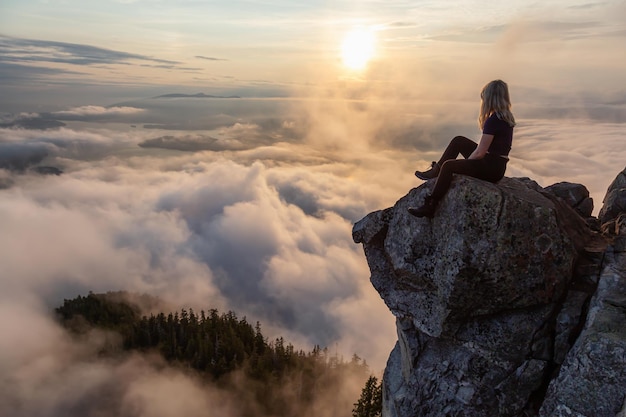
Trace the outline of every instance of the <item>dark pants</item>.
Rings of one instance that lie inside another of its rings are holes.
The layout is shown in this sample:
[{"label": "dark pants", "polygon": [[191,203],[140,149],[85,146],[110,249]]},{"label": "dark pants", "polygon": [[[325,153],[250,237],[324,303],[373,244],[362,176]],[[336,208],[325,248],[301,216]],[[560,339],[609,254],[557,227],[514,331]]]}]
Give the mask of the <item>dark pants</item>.
[{"label": "dark pants", "polygon": [[[467,159],[471,154],[477,147],[477,143],[463,136],[456,136],[450,143],[444,152],[439,162],[440,170],[434,189],[431,195],[433,199],[437,201],[441,200],[447,191],[452,181],[453,174],[459,174],[471,176],[476,178],[494,183],[503,178],[508,160],[500,156],[488,154],[482,159]],[[456,159],[459,154],[466,158],[458,160]]]}]

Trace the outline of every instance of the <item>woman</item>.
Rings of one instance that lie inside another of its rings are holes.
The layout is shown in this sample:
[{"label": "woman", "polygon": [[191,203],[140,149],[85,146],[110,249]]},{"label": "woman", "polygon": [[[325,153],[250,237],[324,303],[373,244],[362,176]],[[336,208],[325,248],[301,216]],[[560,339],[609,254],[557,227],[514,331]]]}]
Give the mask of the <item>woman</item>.
[{"label": "woman", "polygon": [[[495,183],[503,178],[508,160],[508,155],[512,145],[513,129],[516,123],[511,110],[511,103],[507,84],[501,80],[494,80],[486,85],[481,92],[481,106],[478,121],[479,126],[482,131],[482,136],[478,144],[464,136],[457,136],[450,143],[438,162],[433,162],[431,168],[424,172],[416,171],[415,175],[419,178],[425,180],[437,178],[432,194],[426,197],[424,204],[420,207],[412,207],[408,209],[409,213],[417,217],[433,217],[438,203],[443,197],[449,188],[453,174],[461,174],[470,176]],[[464,159],[456,159],[459,154],[463,155]]]}]

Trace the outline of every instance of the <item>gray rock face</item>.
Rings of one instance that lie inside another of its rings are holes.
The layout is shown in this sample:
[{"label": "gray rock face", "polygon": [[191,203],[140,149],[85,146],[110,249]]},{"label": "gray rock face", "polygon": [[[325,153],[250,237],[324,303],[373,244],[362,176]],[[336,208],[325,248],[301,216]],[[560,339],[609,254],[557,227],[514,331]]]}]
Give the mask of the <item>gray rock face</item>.
[{"label": "gray rock face", "polygon": [[[626,294],[605,302],[600,290],[588,306],[596,285],[607,286],[606,294],[614,294],[619,284],[605,284],[607,272],[600,274],[606,241],[590,230],[580,214],[571,209],[580,198],[563,198],[562,188],[583,195],[581,188],[563,184],[546,191],[530,180],[505,178],[496,185],[464,176],[456,176],[450,189],[440,204],[433,219],[417,219],[408,214],[407,207],[420,204],[434,185],[432,181],[412,190],[393,207],[370,214],[353,226],[354,242],[362,243],[371,272],[371,281],[397,319],[398,341],[390,356],[383,379],[383,417],[441,416],[535,416],[543,403],[542,416],[557,415],[557,410],[578,409],[568,400],[582,397],[576,390],[597,388],[612,376],[626,383],[625,373],[617,371],[594,378],[591,368],[597,359],[597,349],[609,356],[604,366],[626,368],[626,331],[618,332],[619,343],[607,336],[606,343],[595,343],[597,334],[590,330],[590,316],[605,330],[611,322],[626,324],[626,314],[620,318],[616,314],[626,311]],[[589,385],[559,383],[577,378],[581,360],[574,351],[587,358]],[[620,382],[612,385],[612,396],[619,404],[613,416],[621,409],[626,391]],[[611,315],[604,309],[608,304],[616,308]],[[547,387],[557,374],[548,391],[550,395],[544,404]],[[587,324],[579,338],[585,319]]]},{"label": "gray rock face", "polygon": [[623,407],[626,392],[626,253],[614,253],[615,259],[604,270],[600,278],[597,290],[592,299],[584,329],[569,352],[557,377],[551,382],[539,415],[543,417],[579,416],[590,417],[615,417]]},{"label": "gray rock face", "polygon": [[[514,179],[504,179],[498,186],[466,177],[460,176],[441,203],[433,220],[415,218],[407,213],[408,207],[419,203],[428,191],[427,186],[414,189],[389,211],[373,213],[355,225],[354,236],[357,243],[363,243],[373,273],[372,282],[396,317],[412,317],[416,328],[429,335],[437,337],[454,334],[468,318],[486,316],[498,312],[545,305],[560,298],[570,277],[576,255],[575,247],[568,235],[560,229],[554,202]],[[384,239],[374,239],[384,229]]]},{"label": "gray rock face", "polygon": [[620,234],[619,229],[620,222],[624,222],[624,218],[626,215],[626,167],[622,172],[618,174],[614,181],[610,185],[604,199],[604,204],[599,213],[599,219],[604,231],[611,234]]},{"label": "gray rock face", "polygon": [[591,217],[593,209],[593,201],[590,197],[589,191],[584,185],[565,182],[562,182],[546,187],[545,191],[553,194],[558,197],[563,199],[566,203],[576,210],[582,217]]},{"label": "gray rock face", "polygon": [[557,377],[551,381],[539,415],[543,417],[562,416],[597,417],[626,417],[626,226],[626,212],[620,212],[615,208],[626,201],[626,188],[620,183],[624,178],[623,171],[609,188],[605,202],[609,204],[600,213],[604,215],[606,232],[612,243],[604,254],[607,261],[597,283],[597,289],[591,301],[583,330],[568,353]]}]

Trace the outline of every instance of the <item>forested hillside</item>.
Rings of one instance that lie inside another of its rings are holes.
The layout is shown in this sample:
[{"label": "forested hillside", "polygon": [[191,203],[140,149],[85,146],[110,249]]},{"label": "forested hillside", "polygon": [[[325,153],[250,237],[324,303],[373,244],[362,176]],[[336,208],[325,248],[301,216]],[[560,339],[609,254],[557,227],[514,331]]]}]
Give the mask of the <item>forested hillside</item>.
[{"label": "forested hillside", "polygon": [[250,415],[295,415],[319,402],[319,398],[336,398],[337,416],[350,416],[351,407],[358,398],[358,393],[346,403],[332,393],[339,393],[345,380],[358,380],[361,384],[367,380],[370,371],[366,362],[355,354],[347,361],[339,355],[330,353],[328,349],[316,346],[309,352],[295,349],[293,345],[280,337],[270,341],[262,334],[260,323],[250,324],[246,318],[238,318],[234,312],[220,313],[214,309],[197,312],[191,309],[175,312],[141,315],[139,308],[127,301],[124,293],[91,294],[66,301],[55,310],[62,325],[79,337],[96,328],[112,331],[121,334],[121,340],[117,346],[110,346],[102,355],[122,355],[128,352],[152,353],[157,352],[172,366],[194,370],[208,383],[214,383],[225,389],[241,391],[245,398],[250,398]]}]

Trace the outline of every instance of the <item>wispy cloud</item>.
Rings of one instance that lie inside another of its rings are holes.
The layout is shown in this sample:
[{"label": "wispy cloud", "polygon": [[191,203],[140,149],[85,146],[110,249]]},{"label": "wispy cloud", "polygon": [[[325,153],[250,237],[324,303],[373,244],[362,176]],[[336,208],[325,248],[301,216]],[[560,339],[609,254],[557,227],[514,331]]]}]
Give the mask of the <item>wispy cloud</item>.
[{"label": "wispy cloud", "polygon": [[145,110],[140,108],[121,106],[106,107],[98,106],[89,105],[73,108],[68,110],[58,111],[47,114],[49,117],[61,120],[86,119],[87,118],[91,119],[95,118],[114,117],[130,115],[134,115],[139,113],[143,113]]},{"label": "wispy cloud", "polygon": [[212,61],[227,61],[227,59],[218,58],[214,57],[210,57],[198,55],[196,55],[195,58]]},{"label": "wispy cloud", "polygon": [[175,66],[181,62],[155,58],[139,54],[125,52],[81,44],[32,39],[17,38],[0,35],[0,61],[11,62],[37,62],[60,63],[80,65],[123,64],[128,64],[133,61],[144,61]]},{"label": "wispy cloud", "polygon": [[8,62],[2,62],[4,58],[0,57],[0,83],[14,83],[18,81],[28,81],[34,78],[39,78],[63,75],[85,75],[85,72],[71,70],[67,69],[33,66]]}]

